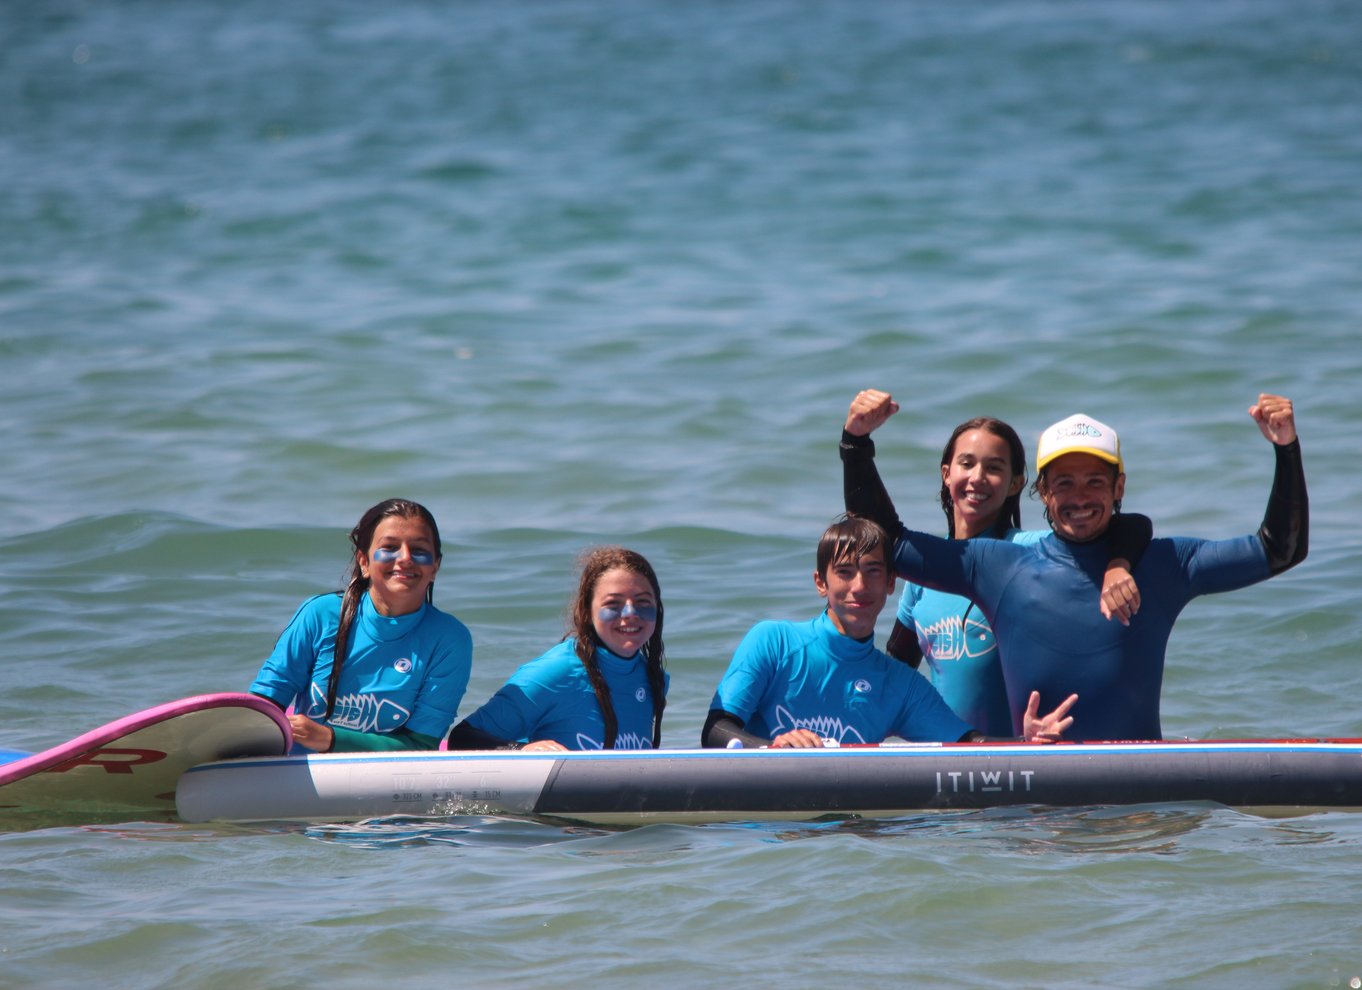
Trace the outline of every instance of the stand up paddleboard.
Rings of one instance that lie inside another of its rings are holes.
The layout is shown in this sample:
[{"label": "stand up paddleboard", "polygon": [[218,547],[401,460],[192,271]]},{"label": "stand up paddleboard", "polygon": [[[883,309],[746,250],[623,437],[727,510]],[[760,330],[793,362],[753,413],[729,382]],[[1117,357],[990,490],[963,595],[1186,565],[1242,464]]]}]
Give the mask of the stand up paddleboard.
[{"label": "stand up paddleboard", "polygon": [[912,744],[832,749],[603,751],[562,753],[488,752],[343,753],[227,761],[189,768],[177,788],[178,813],[185,821],[341,821],[397,815],[505,814],[555,817],[602,824],[688,823],[809,819],[827,816],[894,817],[923,811],[1027,805],[1082,806],[1207,801],[1266,814],[1294,814],[1324,808],[1362,808],[1362,740],[1251,740],[1231,741],[1058,744]]},{"label": "stand up paddleboard", "polygon": [[29,755],[0,749],[0,825],[87,823],[99,820],[164,820],[173,818],[175,784],[190,766],[236,757],[283,755],[290,746],[291,735],[286,718],[271,702],[249,694],[222,693],[197,696],[154,707],[118,720],[41,753]]}]

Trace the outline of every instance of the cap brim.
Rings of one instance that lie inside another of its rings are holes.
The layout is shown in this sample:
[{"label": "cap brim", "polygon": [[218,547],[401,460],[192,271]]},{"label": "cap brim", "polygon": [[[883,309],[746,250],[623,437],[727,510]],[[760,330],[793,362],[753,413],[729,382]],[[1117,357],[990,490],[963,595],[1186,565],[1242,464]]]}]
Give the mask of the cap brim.
[{"label": "cap brim", "polygon": [[1065,455],[1079,453],[1091,455],[1116,466],[1123,471],[1123,465],[1120,457],[1112,455],[1109,451],[1083,446],[1074,445],[1052,452],[1043,459],[1038,459],[1037,466],[1037,471],[1042,470],[1055,460]]}]

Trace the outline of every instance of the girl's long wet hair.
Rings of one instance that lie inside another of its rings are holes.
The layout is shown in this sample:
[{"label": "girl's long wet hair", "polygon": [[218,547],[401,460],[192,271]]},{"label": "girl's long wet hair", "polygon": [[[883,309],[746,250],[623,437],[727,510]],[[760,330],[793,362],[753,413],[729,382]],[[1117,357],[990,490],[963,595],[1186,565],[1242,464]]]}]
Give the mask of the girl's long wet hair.
[{"label": "girl's long wet hair", "polygon": [[[1025,488],[1026,464],[1025,448],[1015,429],[1005,422],[991,417],[977,417],[962,423],[955,428],[943,449],[940,463],[943,468],[948,467],[954,456],[956,442],[962,434],[975,430],[983,430],[1004,440],[1009,449],[1011,462],[1009,484],[1013,476],[1022,475],[1023,482],[1016,493],[1008,494],[993,528],[993,536],[1003,538],[1010,529],[1021,527],[1020,503],[1021,495]],[[947,485],[943,477],[940,493],[940,502],[948,523],[948,537],[955,538],[953,502]]]},{"label": "girl's long wet hair", "polygon": [[575,638],[575,652],[587,672],[601,710],[605,726],[604,749],[614,749],[618,734],[618,722],[609,690],[596,655],[597,649],[605,647],[596,633],[592,609],[595,587],[603,574],[618,567],[643,577],[651,586],[656,604],[657,616],[652,635],[642,648],[654,710],[652,747],[660,748],[662,718],[665,706],[663,625],[664,611],[659,582],[651,565],[641,554],[620,546],[606,546],[590,549],[582,555],[578,590],[569,614],[570,635]]},{"label": "girl's long wet hair", "polygon": [[[367,557],[375,530],[381,521],[389,517],[421,519],[430,530],[436,561],[442,558],[441,542],[438,527],[432,514],[422,505],[411,500],[392,498],[379,503],[368,509],[350,532],[349,538],[352,545],[351,564],[348,574],[348,582],[342,597],[339,624],[335,639],[334,657],[327,690],[326,721],[331,718],[335,706],[340,673],[348,651],[350,634],[359,605],[371,582],[363,573],[359,560]],[[426,602],[433,602],[433,579],[426,592]]]}]

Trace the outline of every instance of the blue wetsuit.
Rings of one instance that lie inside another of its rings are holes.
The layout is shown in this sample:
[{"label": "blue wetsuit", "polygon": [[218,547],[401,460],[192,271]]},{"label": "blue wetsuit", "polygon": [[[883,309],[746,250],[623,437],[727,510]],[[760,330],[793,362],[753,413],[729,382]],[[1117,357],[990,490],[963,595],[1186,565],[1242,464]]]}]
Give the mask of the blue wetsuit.
[{"label": "blue wetsuit", "polygon": [[1274,446],[1277,466],[1266,516],[1258,534],[1218,541],[1182,538],[1153,539],[1132,574],[1141,589],[1141,608],[1128,627],[1105,619],[1092,605],[1111,552],[1106,537],[1082,544],[1066,542],[1052,533],[1030,547],[998,540],[951,541],[906,529],[900,522],[874,468],[872,441],[843,433],[842,451],[847,509],[878,521],[895,538],[894,567],[904,578],[975,600],[996,633],[1015,732],[1031,690],[1040,691],[1040,712],[1051,711],[1071,693],[1078,693],[1068,740],[1161,739],[1160,693],[1167,642],[1178,614],[1194,596],[1242,588],[1288,568],[1304,558],[1308,544],[1308,505],[1298,443]]},{"label": "blue wetsuit", "polygon": [[[549,738],[572,750],[603,749],[606,733],[605,722],[588,674],[575,650],[575,639],[569,638],[518,669],[494,696],[466,719],[466,725],[496,740],[482,740],[482,745],[496,745],[497,741],[530,742]],[[655,709],[645,659],[641,652],[626,660],[598,646],[596,657],[607,684],[617,721],[616,749],[652,748]],[[451,738],[451,748],[463,748],[462,741]],[[663,673],[664,694],[669,681]],[[476,745],[476,737],[468,745]]]},{"label": "blue wetsuit", "polygon": [[471,672],[472,639],[463,623],[426,602],[413,613],[394,617],[380,615],[366,592],[359,602],[337,688],[336,702],[330,720],[324,719],[341,604],[339,592],[316,596],[300,606],[249,690],[332,727],[336,732],[335,750],[408,748],[382,738],[401,731],[440,740],[453,722]]},{"label": "blue wetsuit", "polygon": [[[906,629],[915,634],[928,668],[931,682],[956,714],[987,736],[1006,737],[1017,731],[1012,716],[994,633],[984,613],[970,599],[907,582],[900,597],[897,618]],[[1012,528],[999,538],[1018,544],[1032,544],[1047,536],[1047,532]]]},{"label": "blue wetsuit", "polygon": [[741,642],[711,702],[711,712],[723,711],[743,720],[745,733],[767,740],[801,727],[841,743],[879,743],[892,734],[911,741],[957,741],[973,728],[952,712],[933,687],[914,670],[874,648],[872,638],[857,640],[841,634],[825,612],[809,622],[764,621],[753,627]]}]

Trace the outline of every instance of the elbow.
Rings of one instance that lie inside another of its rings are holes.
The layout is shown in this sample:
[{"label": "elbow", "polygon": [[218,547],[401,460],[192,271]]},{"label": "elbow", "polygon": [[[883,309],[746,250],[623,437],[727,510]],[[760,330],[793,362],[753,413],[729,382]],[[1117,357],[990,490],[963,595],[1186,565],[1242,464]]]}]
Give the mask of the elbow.
[{"label": "elbow", "polygon": [[725,748],[733,738],[741,738],[740,734],[744,724],[732,714],[722,709],[711,709],[702,730],[701,745],[705,748]]},{"label": "elbow", "polygon": [[727,743],[718,741],[716,726],[725,713],[717,710],[711,710],[702,729],[701,738],[701,748],[721,748]]},{"label": "elbow", "polygon": [[1308,555],[1308,526],[1303,523],[1289,528],[1285,533],[1271,531],[1266,525],[1260,529],[1258,535],[1266,552],[1270,575],[1275,576],[1289,570],[1305,560]]}]

